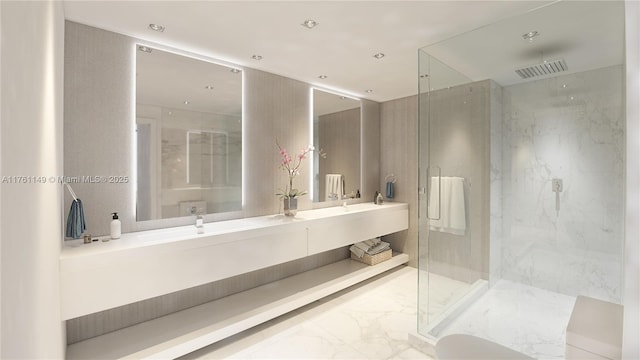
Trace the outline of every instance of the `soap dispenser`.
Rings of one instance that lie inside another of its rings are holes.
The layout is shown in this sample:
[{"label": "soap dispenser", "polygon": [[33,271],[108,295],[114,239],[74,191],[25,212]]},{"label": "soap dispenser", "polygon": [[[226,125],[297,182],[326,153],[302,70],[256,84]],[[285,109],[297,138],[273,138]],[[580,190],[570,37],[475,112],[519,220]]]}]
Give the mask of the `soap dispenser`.
[{"label": "soap dispenser", "polygon": [[121,235],[121,223],[118,216],[117,212],[113,212],[115,213],[112,213],[112,220],[110,224],[110,235],[111,239],[119,239]]}]

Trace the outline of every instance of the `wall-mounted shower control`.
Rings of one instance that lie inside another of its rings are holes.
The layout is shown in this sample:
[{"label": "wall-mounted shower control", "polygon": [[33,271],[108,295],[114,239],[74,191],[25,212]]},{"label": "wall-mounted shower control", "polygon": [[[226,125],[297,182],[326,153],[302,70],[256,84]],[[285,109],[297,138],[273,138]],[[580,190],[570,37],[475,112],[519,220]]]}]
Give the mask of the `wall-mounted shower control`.
[{"label": "wall-mounted shower control", "polygon": [[560,197],[559,193],[563,191],[563,183],[562,179],[557,178],[553,178],[555,179],[552,179],[552,191],[556,193],[556,211],[557,215],[559,215],[560,205]]},{"label": "wall-mounted shower control", "polygon": [[552,179],[552,191],[555,192],[562,192],[563,190],[563,183],[562,179],[557,178],[553,178],[555,179]]}]

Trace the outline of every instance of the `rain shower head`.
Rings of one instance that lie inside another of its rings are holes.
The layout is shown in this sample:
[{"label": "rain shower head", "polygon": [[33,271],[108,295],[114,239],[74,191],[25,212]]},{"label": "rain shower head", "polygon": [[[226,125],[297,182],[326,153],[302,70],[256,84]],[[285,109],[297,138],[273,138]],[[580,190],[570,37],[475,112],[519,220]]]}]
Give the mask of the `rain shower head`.
[{"label": "rain shower head", "polygon": [[564,59],[557,59],[559,60],[545,61],[542,63],[529,66],[517,69],[514,71],[523,79],[527,79],[535,77],[548,75],[566,71],[569,70],[567,66]]}]

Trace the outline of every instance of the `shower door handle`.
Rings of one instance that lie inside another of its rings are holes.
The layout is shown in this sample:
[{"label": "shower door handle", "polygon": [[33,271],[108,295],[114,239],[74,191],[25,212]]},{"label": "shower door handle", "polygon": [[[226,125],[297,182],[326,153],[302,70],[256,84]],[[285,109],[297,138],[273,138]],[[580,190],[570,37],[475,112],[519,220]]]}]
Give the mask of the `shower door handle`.
[{"label": "shower door handle", "polygon": [[431,203],[432,190],[433,184],[432,185],[433,180],[430,176],[430,171],[431,167],[430,166],[426,168],[427,186],[427,190],[426,188],[427,194],[426,198],[427,204],[427,219],[434,220],[440,220],[441,216],[442,185],[441,180],[441,168],[438,166],[434,167],[438,170],[438,176],[437,174],[438,182],[438,188],[437,217],[433,217],[434,214],[430,211]]}]

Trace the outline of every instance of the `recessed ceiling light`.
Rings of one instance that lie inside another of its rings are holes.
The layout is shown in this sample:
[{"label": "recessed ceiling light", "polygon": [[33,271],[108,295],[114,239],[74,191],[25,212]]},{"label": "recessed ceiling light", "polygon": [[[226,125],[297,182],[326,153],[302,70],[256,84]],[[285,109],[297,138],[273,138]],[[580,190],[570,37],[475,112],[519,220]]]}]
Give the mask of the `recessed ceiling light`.
[{"label": "recessed ceiling light", "polygon": [[260,55],[252,55],[252,57],[251,58],[255,60],[261,60],[263,57]]},{"label": "recessed ceiling light", "polygon": [[377,59],[381,59],[385,57],[385,54],[383,53],[377,53],[372,56]]},{"label": "recessed ceiling light", "polygon": [[185,100],[183,103],[186,105],[190,104],[190,101],[189,100]]},{"label": "recessed ceiling light", "polygon": [[309,20],[305,20],[301,25],[309,29],[311,29],[320,24],[314,20],[308,19]]},{"label": "recessed ceiling light", "polygon": [[142,52],[151,53],[152,51],[152,49],[146,46],[140,45],[138,46],[138,50]]},{"label": "recessed ceiling light", "polygon": [[233,68],[230,70],[232,73],[239,73],[240,71],[239,69]]},{"label": "recessed ceiling light", "polygon": [[159,32],[164,32],[165,28],[165,27],[161,25],[155,24],[152,23],[151,25],[150,23],[148,27],[152,30]]},{"label": "recessed ceiling light", "polygon": [[323,79],[325,79],[329,76],[325,75],[319,75],[318,78]]},{"label": "recessed ceiling light", "polygon": [[538,31],[531,31],[529,32],[522,35],[522,36],[524,40],[533,41],[534,38],[539,35]]},{"label": "recessed ceiling light", "polygon": [[373,93],[373,90],[372,89],[368,89],[364,91],[366,91],[366,93]]},{"label": "recessed ceiling light", "polygon": [[212,90],[215,88],[211,85],[206,85],[204,88],[208,90]]}]

